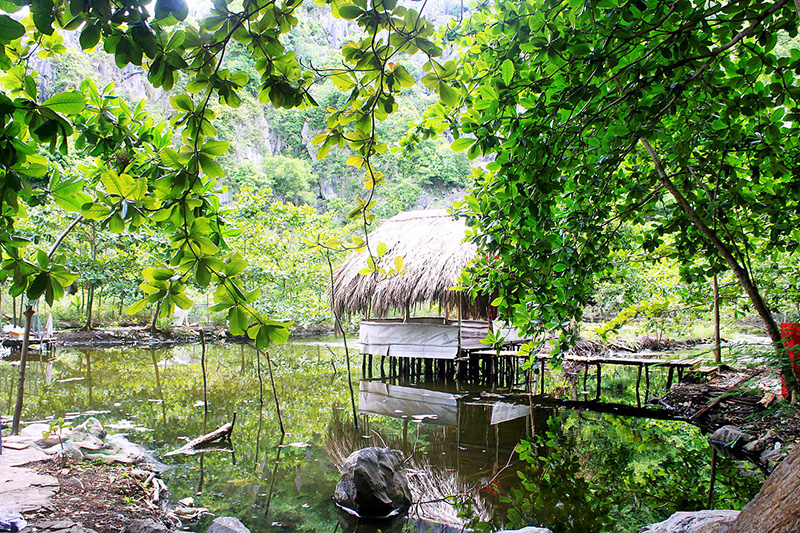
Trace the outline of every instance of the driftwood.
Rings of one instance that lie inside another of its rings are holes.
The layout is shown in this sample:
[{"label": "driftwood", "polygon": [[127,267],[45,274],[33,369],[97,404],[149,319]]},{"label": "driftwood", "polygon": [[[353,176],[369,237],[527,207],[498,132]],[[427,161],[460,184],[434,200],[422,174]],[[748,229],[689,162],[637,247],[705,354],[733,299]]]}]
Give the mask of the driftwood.
[{"label": "driftwood", "polygon": [[208,445],[222,441],[230,442],[230,438],[236,419],[236,413],[234,412],[232,421],[228,423],[224,424],[208,434],[201,436],[188,442],[180,448],[172,451],[165,454],[165,456],[170,456],[179,454],[192,455],[203,451],[218,450],[223,449],[220,446],[210,447]]},{"label": "driftwood", "polygon": [[697,420],[706,414],[724,400],[726,400],[725,393],[733,391],[746,382],[761,374],[764,370],[758,370],[737,381],[733,386],[727,388],[726,392],[722,393],[714,400],[691,416],[689,420]]}]

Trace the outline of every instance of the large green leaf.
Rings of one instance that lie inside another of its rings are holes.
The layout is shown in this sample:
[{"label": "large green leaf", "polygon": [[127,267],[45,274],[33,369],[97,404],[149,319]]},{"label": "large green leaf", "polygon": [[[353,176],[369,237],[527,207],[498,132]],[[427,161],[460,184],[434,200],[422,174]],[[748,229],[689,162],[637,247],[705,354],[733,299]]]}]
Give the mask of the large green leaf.
[{"label": "large green leaf", "polygon": [[46,100],[42,105],[51,109],[56,112],[68,115],[78,114],[84,110],[86,106],[86,100],[82,93],[75,91],[58,93]]},{"label": "large green leaf", "polygon": [[7,15],[3,14],[0,14],[0,42],[9,42],[23,36],[25,32],[24,26]]}]

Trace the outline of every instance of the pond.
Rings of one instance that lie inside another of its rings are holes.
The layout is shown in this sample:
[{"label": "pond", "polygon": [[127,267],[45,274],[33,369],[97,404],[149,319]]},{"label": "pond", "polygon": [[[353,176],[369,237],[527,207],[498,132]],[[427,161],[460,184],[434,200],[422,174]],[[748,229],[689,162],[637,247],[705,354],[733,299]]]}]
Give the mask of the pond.
[{"label": "pond", "polygon": [[[113,432],[124,432],[170,468],[164,474],[174,501],[188,496],[217,515],[236,515],[254,532],[296,531],[300,532],[377,531],[365,525],[342,524],[330,497],[339,478],[335,464],[360,447],[384,444],[404,451],[416,502],[408,520],[394,525],[393,531],[460,532],[464,526],[483,532],[504,525],[547,525],[555,531],[636,531],[645,524],[662,520],[676,510],[707,509],[712,454],[700,429],[653,409],[636,410],[635,370],[604,370],[602,401],[617,406],[616,410],[574,403],[595,393],[584,389],[580,374],[548,369],[546,396],[529,397],[509,388],[471,386],[464,383],[362,379],[360,355],[351,361],[356,417],[353,413],[344,351],[339,341],[291,342],[269,352],[285,435],[281,435],[266,356],[245,345],[209,345],[206,352],[208,415],[204,415],[200,345],[155,348],[61,349],[54,361],[29,363],[25,417],[29,421],[62,417],[75,423],[93,415]],[[757,491],[764,479],[760,472],[728,459],[719,457],[711,508],[741,508]],[[216,451],[194,456],[163,456],[185,442],[231,420],[236,413],[232,452]],[[0,361],[0,413],[12,412],[17,366]],[[664,376],[654,374],[650,388],[663,391]],[[190,527],[202,531],[210,520]],[[621,416],[619,405],[632,407]]]}]

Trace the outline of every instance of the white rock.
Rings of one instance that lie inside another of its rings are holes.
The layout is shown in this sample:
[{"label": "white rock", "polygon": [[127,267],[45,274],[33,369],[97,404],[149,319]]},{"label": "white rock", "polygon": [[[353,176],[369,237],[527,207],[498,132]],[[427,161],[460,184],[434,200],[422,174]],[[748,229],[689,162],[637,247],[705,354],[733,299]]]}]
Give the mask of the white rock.
[{"label": "white rock", "polygon": [[554,533],[545,527],[538,527],[528,526],[521,529],[505,529],[496,533]]},{"label": "white rock", "polygon": [[695,512],[677,512],[665,521],[647,526],[641,529],[639,533],[708,533],[716,531],[721,525],[733,522],[739,514],[739,511],[731,510],[704,510]]},{"label": "white rock", "polygon": [[250,533],[250,530],[245,526],[237,518],[231,517],[219,517],[214,520],[209,528],[208,527],[207,533]]}]

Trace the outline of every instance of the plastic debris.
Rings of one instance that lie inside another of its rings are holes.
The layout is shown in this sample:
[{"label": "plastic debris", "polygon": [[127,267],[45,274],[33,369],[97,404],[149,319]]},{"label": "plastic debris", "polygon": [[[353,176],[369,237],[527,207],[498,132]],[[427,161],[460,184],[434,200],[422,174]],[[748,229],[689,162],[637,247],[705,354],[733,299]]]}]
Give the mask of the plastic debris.
[{"label": "plastic debris", "polygon": [[5,532],[18,532],[27,526],[27,522],[19,512],[11,508],[2,508],[0,511],[0,531]]}]

